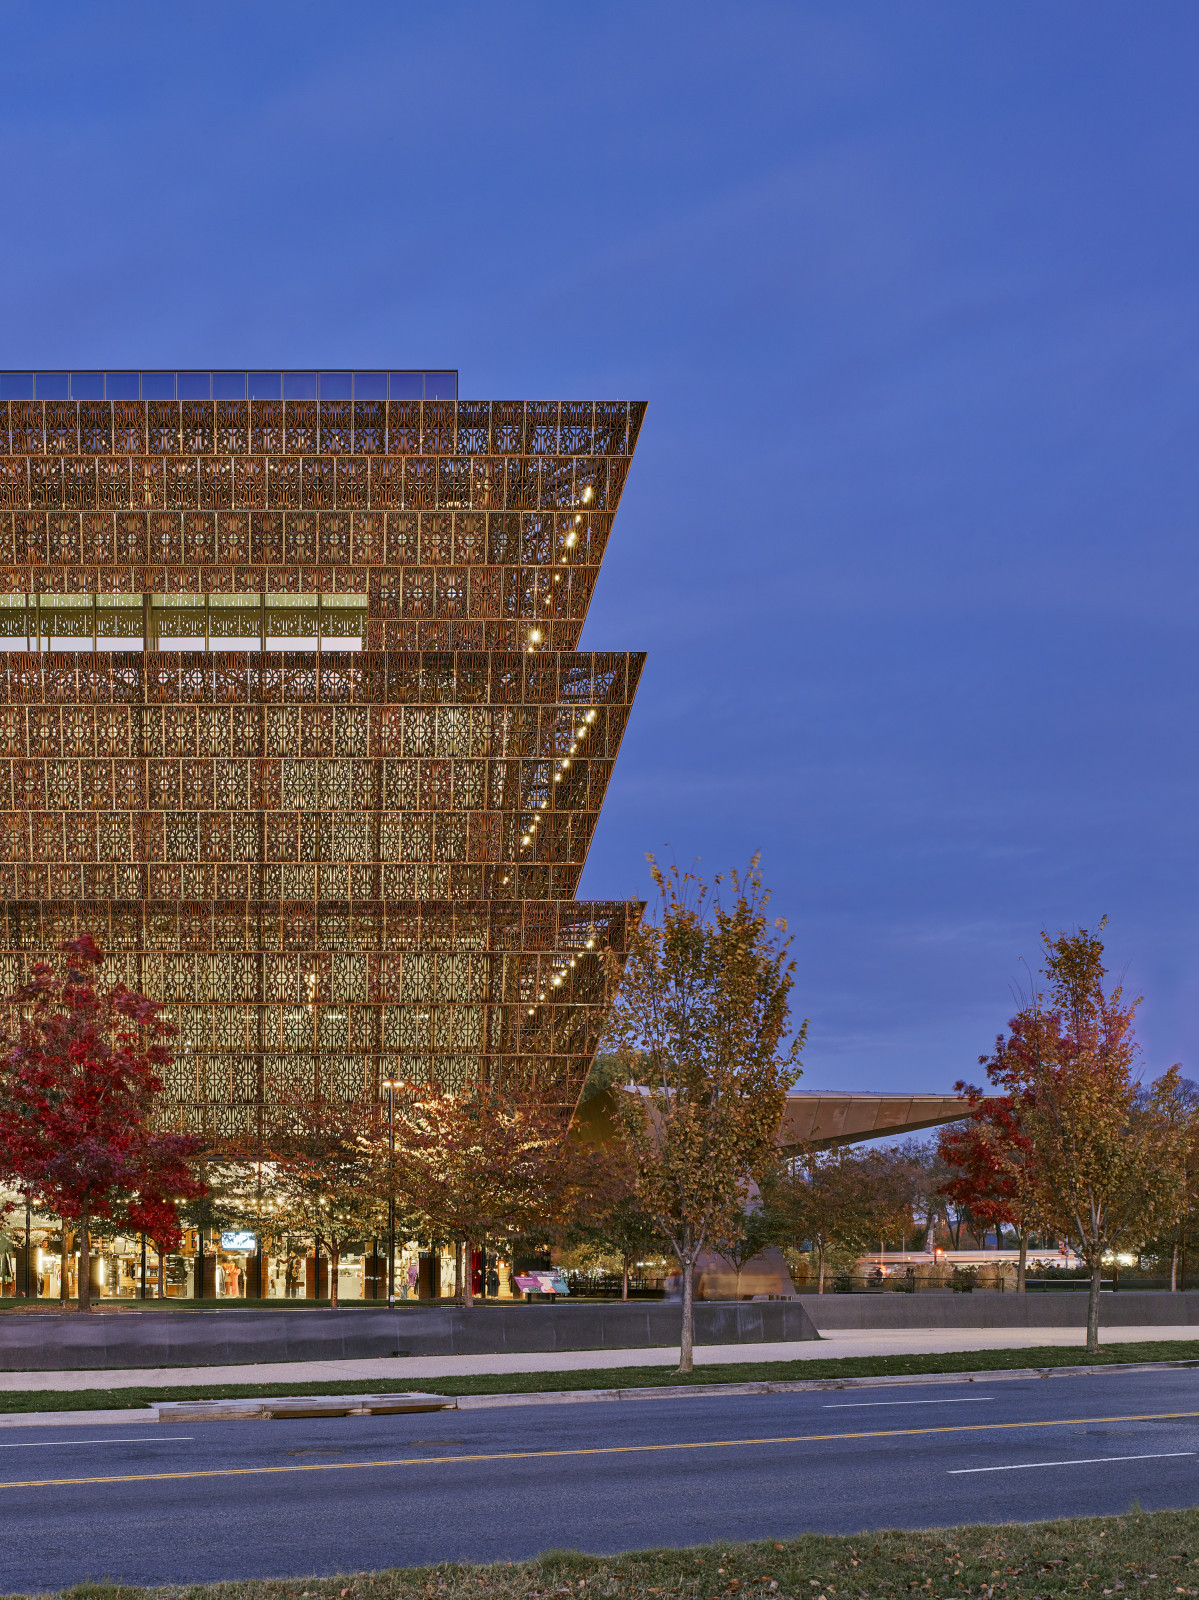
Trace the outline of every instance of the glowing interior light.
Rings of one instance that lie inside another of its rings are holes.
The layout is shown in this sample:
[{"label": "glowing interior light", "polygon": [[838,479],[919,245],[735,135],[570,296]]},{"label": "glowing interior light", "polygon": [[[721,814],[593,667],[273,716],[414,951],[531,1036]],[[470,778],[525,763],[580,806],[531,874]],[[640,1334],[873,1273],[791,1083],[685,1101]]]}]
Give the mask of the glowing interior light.
[{"label": "glowing interior light", "polygon": [[593,489],[591,485],[589,485],[584,488],[582,495],[582,499],[584,503],[588,503],[593,498]]},{"label": "glowing interior light", "polygon": [[566,537],[565,542],[568,547],[572,547],[575,543],[578,535],[571,531]]},{"label": "glowing interior light", "polygon": [[[553,580],[556,584],[560,582],[560,575],[555,574]],[[547,604],[549,603],[547,599]]]},{"label": "glowing interior light", "polygon": [[535,629],[531,632],[530,637],[533,643],[540,643],[542,636],[540,630]]},{"label": "glowing interior light", "polygon": [[593,721],[597,715],[596,711],[593,709],[587,713],[586,721],[589,723]]},{"label": "glowing interior light", "polygon": [[535,1013],[535,1008],[531,1006],[528,1010],[528,1015],[533,1016]]},{"label": "glowing interior light", "polygon": [[594,939],[589,939],[587,942],[586,948],[591,949],[593,948],[595,943]]},{"label": "glowing interior light", "polygon": [[564,768],[569,767],[570,763],[568,758],[563,760],[562,764]]},{"label": "glowing interior light", "polygon": [[554,776],[554,782],[561,782],[561,774],[557,772]]},{"label": "glowing interior light", "polygon": [[521,841],[523,846],[528,846],[531,842],[531,837],[526,834]]},{"label": "glowing interior light", "polygon": [[552,981],[554,986],[560,986],[562,981],[561,976],[555,976]]}]

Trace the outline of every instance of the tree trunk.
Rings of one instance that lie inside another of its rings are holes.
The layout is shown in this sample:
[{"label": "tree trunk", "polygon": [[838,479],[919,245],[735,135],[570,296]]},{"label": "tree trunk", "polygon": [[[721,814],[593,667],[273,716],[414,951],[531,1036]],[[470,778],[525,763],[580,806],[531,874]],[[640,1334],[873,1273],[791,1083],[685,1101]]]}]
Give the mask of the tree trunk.
[{"label": "tree trunk", "polygon": [[468,1239],[463,1242],[462,1248],[463,1260],[463,1302],[464,1308],[472,1308],[474,1303],[473,1288],[473,1253],[472,1242]]},{"label": "tree trunk", "polygon": [[693,1297],[694,1257],[689,1253],[683,1263],[682,1312],[679,1373],[691,1373],[693,1369]]},{"label": "tree trunk", "polygon": [[1173,1244],[1171,1264],[1170,1285],[1171,1292],[1177,1292],[1178,1282],[1178,1272],[1179,1242],[1177,1236]]},{"label": "tree trunk", "polygon": [[66,1219],[60,1218],[61,1225],[60,1246],[60,1302],[65,1306],[69,1298],[69,1276],[68,1269],[69,1247],[69,1237]]},{"label": "tree trunk", "polygon": [[1099,1349],[1098,1332],[1101,1274],[1101,1261],[1097,1256],[1092,1270],[1088,1302],[1086,1350],[1088,1354],[1097,1354]]},{"label": "tree trunk", "polygon": [[79,1221],[79,1243],[78,1312],[91,1312],[90,1258],[90,1219],[88,1211],[84,1209],[81,1213]]},{"label": "tree trunk", "polygon": [[823,1249],[818,1248],[817,1252],[818,1256],[818,1274],[817,1293],[821,1295],[824,1293],[825,1267],[825,1255]]},{"label": "tree trunk", "polygon": [[622,1301],[628,1301],[629,1277],[629,1258],[627,1255],[622,1257]]},{"label": "tree trunk", "polygon": [[331,1309],[339,1309],[339,1273],[340,1251],[338,1243],[334,1241],[330,1248],[330,1275]]},{"label": "tree trunk", "polygon": [[458,1240],[455,1244],[455,1267],[454,1302],[460,1306],[463,1302],[462,1245],[462,1241]]},{"label": "tree trunk", "polygon": [[1017,1293],[1026,1294],[1028,1235],[1025,1231],[1018,1234],[1018,1244],[1019,1252],[1017,1272]]},{"label": "tree trunk", "polygon": [[157,1279],[157,1298],[163,1301],[166,1297],[165,1264],[165,1253],[160,1246],[158,1252]]}]

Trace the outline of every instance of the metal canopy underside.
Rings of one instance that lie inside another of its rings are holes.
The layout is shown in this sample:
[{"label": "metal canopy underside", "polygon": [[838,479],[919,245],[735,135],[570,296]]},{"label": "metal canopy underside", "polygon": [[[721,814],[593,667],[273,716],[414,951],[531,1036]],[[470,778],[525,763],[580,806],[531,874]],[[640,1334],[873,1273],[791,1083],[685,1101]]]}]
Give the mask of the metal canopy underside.
[{"label": "metal canopy underside", "polygon": [[779,1144],[787,1149],[804,1145],[825,1149],[869,1139],[896,1136],[945,1125],[969,1114],[969,1102],[960,1095],[900,1095],[796,1091],[789,1093],[779,1133]]}]

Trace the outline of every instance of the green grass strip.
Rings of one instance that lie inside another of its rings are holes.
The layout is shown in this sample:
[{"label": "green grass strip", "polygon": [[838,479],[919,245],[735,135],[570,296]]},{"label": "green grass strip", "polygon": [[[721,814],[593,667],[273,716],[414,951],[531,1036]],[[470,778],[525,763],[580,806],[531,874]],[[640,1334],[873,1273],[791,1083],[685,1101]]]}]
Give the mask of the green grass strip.
[{"label": "green grass strip", "polygon": [[1138,1342],[1106,1346],[1094,1358],[1078,1347],[1029,1347],[1018,1349],[703,1365],[688,1377],[679,1376],[672,1366],[601,1368],[523,1373],[462,1375],[408,1380],[391,1375],[361,1380],[265,1383],[239,1382],[177,1386],[161,1383],[147,1386],[69,1390],[0,1391],[0,1413],[133,1408],[158,1400],[266,1397],[284,1395],[338,1395],[389,1392],[410,1388],[452,1395],[531,1393],[565,1390],[697,1386],[725,1383],[874,1377],[1076,1366],[1185,1360],[1199,1363],[1199,1340]]},{"label": "green grass strip", "polygon": [[980,1525],[913,1532],[887,1531],[846,1537],[813,1535],[787,1540],[642,1551],[598,1558],[572,1551],[550,1551],[531,1561],[473,1565],[461,1563],[314,1578],[259,1580],[145,1589],[90,1581],[62,1592],[70,1600],[541,1600],[570,1594],[577,1600],[644,1600],[665,1595],[695,1600],[725,1600],[731,1596],[760,1596],[767,1600],[959,1600],[982,1596],[999,1600],[1055,1600],[1059,1596],[1134,1593],[1149,1600],[1178,1600],[1199,1590],[1199,1511],[1141,1513],[1134,1505],[1127,1515],[996,1526]]}]

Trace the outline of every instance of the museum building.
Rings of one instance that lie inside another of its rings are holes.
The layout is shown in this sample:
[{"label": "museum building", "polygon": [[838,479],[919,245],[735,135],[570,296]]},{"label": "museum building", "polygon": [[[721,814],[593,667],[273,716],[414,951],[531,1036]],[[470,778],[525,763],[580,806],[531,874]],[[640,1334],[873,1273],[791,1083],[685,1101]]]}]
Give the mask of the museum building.
[{"label": "museum building", "polygon": [[86,929],[110,955],[105,971],[163,1001],[178,1030],[168,1112],[177,1127],[267,1149],[272,1095],[297,1081],[346,1098],[380,1096],[385,1081],[539,1081],[574,1107],[602,1028],[606,951],[621,955],[638,906],[573,898],[645,657],[576,648],[644,413],[643,403],[459,401],[455,372],[0,372],[0,993],[21,983],[29,963]]}]

